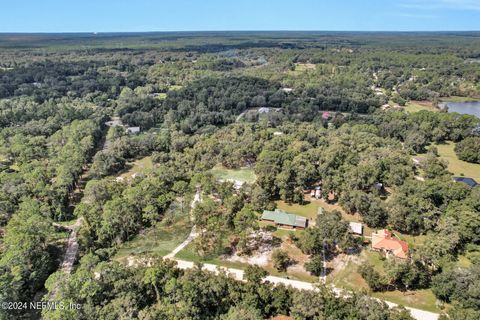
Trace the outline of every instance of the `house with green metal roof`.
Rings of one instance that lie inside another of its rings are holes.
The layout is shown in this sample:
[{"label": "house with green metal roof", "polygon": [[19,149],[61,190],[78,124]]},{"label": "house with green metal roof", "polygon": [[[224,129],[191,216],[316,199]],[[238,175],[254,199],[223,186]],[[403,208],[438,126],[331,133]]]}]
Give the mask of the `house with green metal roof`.
[{"label": "house with green metal roof", "polygon": [[274,211],[264,210],[262,215],[261,220],[265,222],[274,224],[279,227],[282,228],[301,230],[305,229],[308,225],[308,220],[304,217],[291,214],[279,209],[275,209]]}]

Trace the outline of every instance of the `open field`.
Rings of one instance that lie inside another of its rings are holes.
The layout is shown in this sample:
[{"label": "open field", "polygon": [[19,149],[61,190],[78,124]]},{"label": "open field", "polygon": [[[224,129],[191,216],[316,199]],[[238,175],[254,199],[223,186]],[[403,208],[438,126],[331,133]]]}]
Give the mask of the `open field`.
[{"label": "open field", "polygon": [[448,170],[456,176],[464,176],[472,178],[480,182],[480,164],[469,163],[461,160],[460,161],[454,151],[455,143],[450,141],[443,144],[436,144],[433,146],[437,147],[439,156],[442,159],[448,161]]},{"label": "open field", "polygon": [[428,311],[432,312],[437,313],[441,311],[436,304],[436,297],[430,289],[421,289],[423,290],[418,290],[403,292],[398,291],[378,292],[370,294],[374,297],[384,300],[392,302],[409,307],[417,308]]},{"label": "open field", "polygon": [[164,256],[171,252],[172,250],[186,239],[191,229],[191,225],[188,212],[188,207],[183,213],[178,203],[174,203],[167,211],[165,215],[170,220],[171,224],[166,223],[165,219],[157,224],[157,225],[145,230],[144,232],[138,235],[133,239],[122,244],[114,258],[116,260],[121,260],[129,256],[148,253],[155,253]]},{"label": "open field", "polygon": [[128,171],[124,172],[118,176],[124,179],[126,179],[131,178],[133,175],[141,173],[145,171],[153,168],[153,164],[152,160],[150,156],[143,158],[127,164],[129,168]]},{"label": "open field", "polygon": [[280,209],[290,213],[305,217],[310,219],[315,220],[319,212],[319,208],[323,207],[318,204],[320,203],[315,202],[308,202],[310,203],[304,205],[296,204],[289,204],[283,201],[277,201],[276,204],[278,209]]},{"label": "open field", "polygon": [[436,112],[440,111],[439,109],[434,107],[430,101],[411,101],[406,104],[405,109],[407,112],[412,113],[418,112],[424,110]]},{"label": "open field", "polygon": [[228,181],[237,181],[251,184],[255,182],[256,178],[255,174],[252,168],[230,169],[225,168],[221,165],[217,165],[209,171],[218,179]]}]

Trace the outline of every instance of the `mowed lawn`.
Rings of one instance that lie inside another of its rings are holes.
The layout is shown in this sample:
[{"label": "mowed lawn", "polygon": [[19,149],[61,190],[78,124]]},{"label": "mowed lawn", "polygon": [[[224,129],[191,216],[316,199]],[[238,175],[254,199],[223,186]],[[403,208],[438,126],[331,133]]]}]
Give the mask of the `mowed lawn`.
[{"label": "mowed lawn", "polygon": [[221,165],[217,165],[210,170],[214,177],[220,180],[229,181],[237,181],[251,184],[255,182],[256,176],[252,168],[228,169]]},{"label": "mowed lawn", "polygon": [[446,160],[448,163],[448,170],[456,176],[464,175],[465,177],[469,177],[474,179],[478,182],[480,182],[480,164],[469,163],[458,159],[458,158],[454,150],[455,144],[454,142],[446,142],[448,143],[435,145],[437,147],[440,158]]},{"label": "mowed lawn", "polygon": [[180,206],[176,202],[168,210],[165,216],[169,217],[171,223],[167,223],[165,218],[154,226],[145,230],[145,231],[131,240],[124,243],[120,246],[114,259],[117,260],[122,260],[130,256],[145,254],[158,254],[162,256],[169,254],[172,250],[184,241],[188,236],[191,230],[191,224],[188,209],[181,210]]}]

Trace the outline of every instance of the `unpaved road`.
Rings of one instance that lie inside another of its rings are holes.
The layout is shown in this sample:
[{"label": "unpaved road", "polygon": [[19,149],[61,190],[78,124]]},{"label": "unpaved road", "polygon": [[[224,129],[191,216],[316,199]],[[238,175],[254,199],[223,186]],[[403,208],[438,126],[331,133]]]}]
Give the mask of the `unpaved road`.
[{"label": "unpaved road", "polygon": [[[165,258],[170,259],[174,258],[175,255],[182,250],[197,237],[196,226],[195,224],[192,228],[190,233],[186,240],[183,242],[167,255],[166,254]],[[201,200],[201,189],[199,188],[198,187],[191,205],[191,209],[193,210],[197,203],[202,201]],[[193,222],[193,217],[192,212],[190,212],[191,219]]]},{"label": "unpaved road", "polygon": [[[267,276],[263,280],[276,284],[283,284],[297,289],[306,290],[316,290],[315,284],[301,281],[272,276]],[[206,270],[217,274],[221,272],[225,272],[237,280],[244,281],[243,277],[244,271],[239,269],[229,268],[219,266],[211,264],[203,264],[202,270]],[[418,320],[438,320],[439,314],[414,308],[406,307],[414,318]],[[190,269],[195,267],[194,262],[174,259],[177,263],[178,268],[183,269]],[[339,296],[346,295],[346,291],[335,287],[331,287],[334,292]],[[388,301],[380,300],[387,304],[391,308],[398,306],[397,304]]]},{"label": "unpaved road", "polygon": [[82,218],[78,218],[75,223],[71,225],[66,227],[66,228],[71,230],[68,240],[67,246],[62,264],[60,269],[64,272],[70,274],[72,270],[76,257],[78,250],[77,232],[82,222]]}]

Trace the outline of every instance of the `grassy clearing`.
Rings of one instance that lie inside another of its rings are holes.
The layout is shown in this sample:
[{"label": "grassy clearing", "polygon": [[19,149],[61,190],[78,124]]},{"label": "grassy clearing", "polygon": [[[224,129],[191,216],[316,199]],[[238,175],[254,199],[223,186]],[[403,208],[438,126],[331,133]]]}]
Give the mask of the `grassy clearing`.
[{"label": "grassy clearing", "polygon": [[409,101],[405,107],[405,111],[412,113],[418,112],[424,110],[435,112],[436,112],[440,111],[437,108],[433,107],[432,103],[427,101]]},{"label": "grassy clearing", "polygon": [[[250,264],[236,261],[227,261],[222,259],[218,256],[210,257],[201,257],[195,253],[194,245],[195,244],[191,243],[176,255],[175,257],[182,260],[190,261],[200,263],[217,265],[223,267],[245,270]],[[261,266],[271,275],[295,280],[311,282],[315,282],[319,279],[306,273],[287,271],[289,272],[279,272],[270,264],[266,266]]]},{"label": "grassy clearing", "polygon": [[183,86],[179,85],[173,85],[169,87],[169,90],[172,91],[177,91],[183,88]]},{"label": "grassy clearing", "polygon": [[435,145],[437,147],[440,158],[448,162],[448,170],[456,176],[464,176],[472,178],[480,182],[480,164],[475,164],[466,162],[459,159],[458,158],[454,151],[455,143],[451,142],[446,142],[448,143]]},{"label": "grassy clearing", "polygon": [[277,201],[276,204],[278,209],[284,210],[284,211],[311,219],[315,220],[318,214],[319,210],[320,206],[321,207],[317,202],[313,202],[313,201],[309,203],[304,205],[294,204],[289,204],[283,201]]},{"label": "grassy clearing", "polygon": [[458,267],[465,268],[469,268],[472,264],[472,262],[468,259],[469,258],[463,255],[460,255],[458,258],[457,265]]},{"label": "grassy clearing", "polygon": [[441,98],[441,101],[444,102],[466,102],[475,101],[479,101],[479,99],[478,98],[466,97],[453,96],[449,97]]},{"label": "grassy clearing", "polygon": [[454,174],[459,176],[463,174],[464,175],[476,179],[477,181],[480,180],[480,164],[475,164],[466,162],[459,159],[455,153],[454,149],[455,145],[453,142],[447,142],[449,143],[437,145],[438,151],[440,157],[448,162],[448,170]]},{"label": "grassy clearing", "polygon": [[[148,253],[155,253],[163,256],[168,254],[188,237],[191,229],[191,224],[188,211],[188,208],[181,209],[180,205],[175,203],[167,211],[164,219],[155,226],[150,228],[130,241],[124,243],[119,249],[114,259],[117,260],[121,260],[129,256],[133,256]],[[170,224],[166,222],[170,220]]]},{"label": "grassy clearing", "polygon": [[316,65],[315,64],[307,63],[298,63],[294,65],[296,66],[295,67],[294,71],[297,72],[304,72],[310,70],[314,70],[316,69]]},{"label": "grassy clearing", "polygon": [[436,305],[436,298],[430,289],[417,290],[402,292],[397,290],[385,292],[371,292],[366,282],[357,271],[358,266],[368,261],[368,262],[374,266],[377,271],[384,273],[383,261],[379,253],[364,250],[359,260],[353,259],[348,261],[342,269],[334,273],[327,276],[327,283],[331,283],[338,287],[353,291],[364,290],[368,292],[374,297],[393,302],[404,306],[417,308],[433,312],[438,312],[440,311]]},{"label": "grassy clearing", "polygon": [[150,156],[143,158],[127,164],[130,168],[129,170],[125,172],[118,176],[125,179],[130,178],[134,175],[137,174],[141,173],[145,171],[153,168],[153,164],[152,160]]},{"label": "grassy clearing", "polygon": [[256,176],[252,168],[230,169],[225,168],[221,165],[217,165],[212,169],[210,171],[217,179],[229,181],[238,181],[251,184],[255,182]]},{"label": "grassy clearing", "polygon": [[418,290],[403,292],[396,290],[397,291],[378,292],[370,294],[374,297],[396,303],[404,306],[416,308],[428,311],[437,313],[441,311],[436,305],[436,297],[430,289],[421,289],[423,290]]}]

